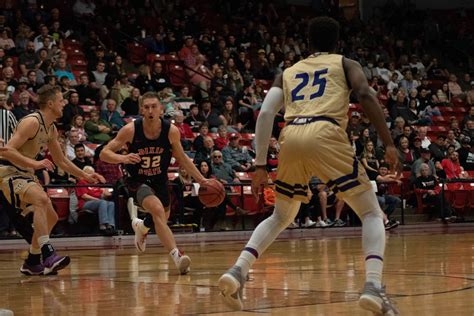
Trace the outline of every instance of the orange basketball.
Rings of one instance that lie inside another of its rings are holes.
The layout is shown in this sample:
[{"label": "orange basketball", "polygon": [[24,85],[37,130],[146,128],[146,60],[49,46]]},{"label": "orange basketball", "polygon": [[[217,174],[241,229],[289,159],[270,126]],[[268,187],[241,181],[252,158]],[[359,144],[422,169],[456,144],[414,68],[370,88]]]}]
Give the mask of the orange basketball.
[{"label": "orange basketball", "polygon": [[225,189],[223,185],[220,181],[213,179],[209,179],[211,180],[205,182],[200,185],[198,197],[202,204],[203,204],[207,207],[215,207],[221,204],[225,197]]}]

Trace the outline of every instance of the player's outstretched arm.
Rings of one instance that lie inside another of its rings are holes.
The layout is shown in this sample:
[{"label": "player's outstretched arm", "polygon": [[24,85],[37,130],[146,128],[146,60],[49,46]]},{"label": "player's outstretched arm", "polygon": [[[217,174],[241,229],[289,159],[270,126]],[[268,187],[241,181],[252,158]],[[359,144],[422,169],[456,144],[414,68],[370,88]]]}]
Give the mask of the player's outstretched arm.
[{"label": "player's outstretched arm", "polygon": [[113,164],[121,164],[119,163],[128,164],[135,164],[141,162],[141,159],[139,155],[135,153],[130,153],[126,155],[117,154],[116,152],[120,150],[123,146],[133,140],[134,131],[134,127],[133,122],[130,122],[119,131],[116,137],[107,144],[102,150],[100,155],[100,159],[105,162]]},{"label": "player's outstretched arm", "polygon": [[11,163],[20,168],[29,169],[36,169],[34,170],[42,169],[53,170],[54,166],[52,162],[46,159],[39,161],[29,158],[21,154],[18,149],[25,144],[25,142],[35,136],[39,129],[39,124],[38,120],[32,117],[28,117],[21,121],[9,142],[5,145],[4,149],[0,154],[0,159],[8,160]]},{"label": "player's outstretched arm", "polygon": [[374,126],[378,134],[386,148],[386,161],[397,171],[401,171],[400,166],[397,149],[395,147],[388,128],[381,108],[375,94],[374,90],[370,88],[362,68],[359,63],[344,57],[343,61],[348,81],[357,97],[364,112]]},{"label": "player's outstretched arm", "polygon": [[173,155],[177,160],[180,166],[182,166],[195,181],[199,183],[203,183],[207,180],[199,171],[191,160],[185,153],[180,141],[180,133],[177,127],[173,125],[170,126],[169,138],[172,148]]}]

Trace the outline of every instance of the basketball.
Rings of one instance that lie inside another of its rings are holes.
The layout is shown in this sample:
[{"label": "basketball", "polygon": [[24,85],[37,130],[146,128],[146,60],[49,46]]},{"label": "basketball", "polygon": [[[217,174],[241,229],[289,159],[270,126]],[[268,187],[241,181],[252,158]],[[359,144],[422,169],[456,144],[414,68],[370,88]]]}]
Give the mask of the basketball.
[{"label": "basketball", "polygon": [[200,201],[207,207],[215,207],[221,204],[225,197],[225,189],[223,185],[219,180],[212,179],[200,185],[199,192],[198,196]]}]

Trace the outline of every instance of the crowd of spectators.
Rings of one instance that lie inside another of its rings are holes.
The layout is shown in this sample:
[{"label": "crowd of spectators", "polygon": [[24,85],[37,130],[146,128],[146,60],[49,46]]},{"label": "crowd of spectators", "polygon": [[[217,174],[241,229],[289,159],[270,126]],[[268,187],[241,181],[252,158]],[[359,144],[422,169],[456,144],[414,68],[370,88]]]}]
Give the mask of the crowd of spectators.
[{"label": "crowd of spectators", "polygon": [[[466,171],[474,170],[474,81],[465,62],[449,63],[444,51],[437,49],[444,39],[467,43],[473,31],[464,11],[449,14],[450,23],[442,23],[438,13],[417,11],[411,4],[397,7],[390,1],[375,10],[373,17],[363,24],[356,15],[350,19],[335,1],[322,1],[311,9],[276,5],[269,1],[244,1],[232,2],[216,0],[199,3],[187,1],[106,1],[76,0],[67,1],[71,6],[58,6],[57,1],[37,2],[6,1],[0,5],[0,104],[4,111],[11,111],[18,120],[37,109],[37,93],[45,86],[60,85],[67,103],[58,125],[64,136],[62,140],[67,157],[81,167],[92,166],[109,170],[94,154],[97,146],[108,142],[122,126],[139,115],[139,96],[148,91],[156,91],[165,109],[165,117],[171,119],[181,130],[183,146],[199,167],[203,161],[213,170],[214,176],[226,183],[237,181],[236,172],[250,172],[254,171],[252,146],[241,146],[241,135],[254,133],[256,118],[266,92],[275,76],[310,54],[306,39],[306,24],[316,14],[326,14],[336,17],[343,27],[337,53],[360,62],[371,86],[377,94],[406,170],[412,171],[412,184],[420,174],[420,168],[423,163],[433,164],[432,174],[438,177],[443,169],[448,178],[467,177]],[[383,149],[373,126],[363,112],[351,111],[347,132],[349,140],[372,179],[376,180],[383,162]],[[447,107],[465,108],[467,112],[450,118],[447,130],[436,137],[427,135],[427,130],[437,125]],[[279,113],[276,119],[268,157],[269,170],[274,171],[278,164],[278,138],[284,113]],[[46,183],[66,183],[74,180],[59,169],[41,177]],[[115,168],[114,175],[121,176],[121,168]],[[404,24],[398,19],[404,15]],[[107,223],[106,228],[115,224]]]}]

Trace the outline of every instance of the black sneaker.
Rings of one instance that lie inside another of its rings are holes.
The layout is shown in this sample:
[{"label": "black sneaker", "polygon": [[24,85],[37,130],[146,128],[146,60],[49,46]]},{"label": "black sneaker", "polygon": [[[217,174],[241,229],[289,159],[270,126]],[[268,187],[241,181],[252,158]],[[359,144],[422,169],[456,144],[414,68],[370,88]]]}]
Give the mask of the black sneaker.
[{"label": "black sneaker", "polygon": [[400,224],[399,221],[393,220],[389,220],[385,225],[385,230],[387,231],[397,227]]}]

